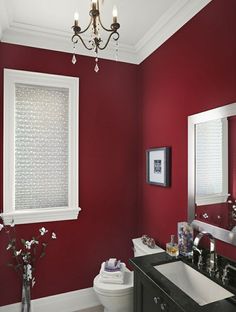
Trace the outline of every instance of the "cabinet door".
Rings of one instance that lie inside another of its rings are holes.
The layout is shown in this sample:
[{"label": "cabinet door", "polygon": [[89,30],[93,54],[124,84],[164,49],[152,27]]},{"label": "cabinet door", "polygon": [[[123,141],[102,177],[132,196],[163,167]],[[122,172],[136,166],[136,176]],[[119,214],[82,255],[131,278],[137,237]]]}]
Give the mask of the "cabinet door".
[{"label": "cabinet door", "polygon": [[158,286],[153,284],[151,281],[141,274],[134,272],[134,312],[178,312],[182,311],[171,299],[167,297],[165,293]]},{"label": "cabinet door", "polygon": [[151,285],[148,285],[143,283],[142,302],[142,312],[163,312],[165,307],[164,304],[163,299],[161,296],[160,292]]}]

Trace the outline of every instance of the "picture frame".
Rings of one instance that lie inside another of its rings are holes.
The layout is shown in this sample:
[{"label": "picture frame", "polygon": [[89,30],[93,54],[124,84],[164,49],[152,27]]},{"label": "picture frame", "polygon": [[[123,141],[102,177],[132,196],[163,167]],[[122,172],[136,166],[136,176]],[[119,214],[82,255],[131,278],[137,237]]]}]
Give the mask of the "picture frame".
[{"label": "picture frame", "polygon": [[151,184],[166,187],[170,187],[170,147],[162,147],[158,148],[154,148],[146,150],[146,183]]}]

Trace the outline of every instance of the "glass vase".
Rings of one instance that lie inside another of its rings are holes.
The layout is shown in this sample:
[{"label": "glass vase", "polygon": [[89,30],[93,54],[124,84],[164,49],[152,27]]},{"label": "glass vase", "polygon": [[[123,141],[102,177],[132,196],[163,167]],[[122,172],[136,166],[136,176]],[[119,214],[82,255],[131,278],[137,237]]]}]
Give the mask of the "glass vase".
[{"label": "glass vase", "polygon": [[23,277],[22,292],[22,297],[21,312],[31,312],[31,286],[30,281]]}]

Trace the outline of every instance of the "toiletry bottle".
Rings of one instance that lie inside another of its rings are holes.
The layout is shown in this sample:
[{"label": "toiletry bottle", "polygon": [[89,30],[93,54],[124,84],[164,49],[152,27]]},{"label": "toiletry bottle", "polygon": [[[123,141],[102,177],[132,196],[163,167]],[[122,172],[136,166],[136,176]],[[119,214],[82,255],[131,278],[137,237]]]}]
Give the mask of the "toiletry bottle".
[{"label": "toiletry bottle", "polygon": [[171,256],[177,257],[179,254],[179,250],[177,242],[176,244],[174,240],[175,235],[171,235],[171,240],[170,242],[166,244],[166,252]]}]

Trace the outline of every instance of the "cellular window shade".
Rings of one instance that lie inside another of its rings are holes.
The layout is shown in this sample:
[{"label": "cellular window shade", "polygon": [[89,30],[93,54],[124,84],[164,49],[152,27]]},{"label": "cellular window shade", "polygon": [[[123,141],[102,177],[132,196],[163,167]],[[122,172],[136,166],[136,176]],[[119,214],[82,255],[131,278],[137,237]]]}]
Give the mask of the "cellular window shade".
[{"label": "cellular window shade", "polygon": [[16,84],[15,93],[15,194],[15,210],[42,208],[59,207],[63,207],[68,206],[68,112],[69,90],[62,88],[54,88],[28,85]]},{"label": "cellular window shade", "polygon": [[228,122],[223,119],[218,119],[202,123],[196,125],[196,193],[197,197],[202,196],[207,196],[217,194],[221,194],[223,191],[223,180],[224,158],[223,150],[224,126],[223,122]]}]

